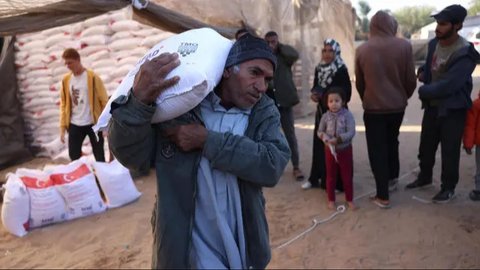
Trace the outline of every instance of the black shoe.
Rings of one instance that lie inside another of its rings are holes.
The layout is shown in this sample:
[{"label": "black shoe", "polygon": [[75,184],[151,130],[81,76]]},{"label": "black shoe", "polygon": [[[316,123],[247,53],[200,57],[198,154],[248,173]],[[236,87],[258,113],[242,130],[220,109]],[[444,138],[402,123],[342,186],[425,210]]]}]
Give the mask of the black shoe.
[{"label": "black shoe", "polygon": [[480,190],[472,190],[469,194],[469,198],[473,201],[480,201]]},{"label": "black shoe", "polygon": [[432,198],[432,201],[435,203],[448,203],[454,196],[454,191],[452,190],[442,190]]},{"label": "black shoe", "polygon": [[413,182],[406,185],[405,188],[406,189],[413,189],[422,187],[427,186],[432,184],[432,181],[422,181],[418,179]]}]

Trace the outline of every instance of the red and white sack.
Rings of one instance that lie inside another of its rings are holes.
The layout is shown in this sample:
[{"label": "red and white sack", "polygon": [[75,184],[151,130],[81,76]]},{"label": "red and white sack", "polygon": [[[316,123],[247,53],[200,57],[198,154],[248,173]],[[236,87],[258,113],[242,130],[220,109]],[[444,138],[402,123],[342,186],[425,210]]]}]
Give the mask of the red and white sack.
[{"label": "red and white sack", "polygon": [[3,200],[1,217],[3,225],[8,232],[19,237],[24,237],[29,229],[30,203],[30,199],[26,188],[20,178],[14,174],[10,173],[7,176],[7,182],[4,184],[5,192]]},{"label": "red and white sack", "polygon": [[56,186],[56,187],[65,199],[68,210],[68,218],[69,220],[103,212],[106,210],[106,206],[101,197],[100,192],[96,183],[94,174],[85,163],[79,160],[76,160],[67,165],[59,166],[54,170],[50,176],[50,178]]},{"label": "red and white sack", "polygon": [[22,180],[26,187],[30,198],[30,219],[29,224],[30,228],[34,228],[65,221],[67,218],[66,206],[64,200],[46,173],[38,170],[20,168],[16,171],[16,175]]},{"label": "red and white sack", "polygon": [[153,47],[144,57],[140,59],[132,70],[130,70],[105,107],[96,125],[93,127],[95,131],[106,128],[111,117],[110,110],[111,106],[111,102],[121,95],[127,95],[133,84],[134,77],[144,62],[157,57],[163,53],[168,52],[172,53],[177,52],[179,55],[180,65],[167,75],[167,79],[177,76],[181,77],[179,83],[165,90],[156,100],[156,110],[151,123],[156,123],[172,119],[185,113],[197,106],[213,89],[219,82],[223,73],[225,62],[231,47],[233,43],[212,29],[208,28],[201,28],[187,31],[164,40]]},{"label": "red and white sack", "polygon": [[142,194],[137,189],[130,174],[129,170],[122,165],[115,159],[115,160],[110,163],[100,162],[93,162],[93,166],[98,180],[107,200],[108,208],[114,208],[119,207],[134,201],[138,199]]}]

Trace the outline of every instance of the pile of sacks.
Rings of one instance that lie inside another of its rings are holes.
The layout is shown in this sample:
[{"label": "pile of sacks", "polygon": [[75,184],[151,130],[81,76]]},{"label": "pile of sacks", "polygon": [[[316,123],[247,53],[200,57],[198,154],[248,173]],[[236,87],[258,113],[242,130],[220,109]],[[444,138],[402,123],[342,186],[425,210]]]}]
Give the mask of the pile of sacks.
[{"label": "pile of sacks", "polygon": [[[19,98],[22,105],[22,114],[26,126],[25,130],[27,143],[34,149],[38,150],[37,156],[54,157],[47,149],[53,141],[59,137],[59,93],[61,86],[61,80],[68,70],[64,65],[61,55],[65,49],[71,47],[78,50],[82,58],[82,62],[85,67],[93,69],[102,79],[109,95],[113,94],[121,82],[123,78],[142,56],[155,44],[174,34],[144,25],[132,20],[131,7],[104,14],[81,22],[32,33],[17,36],[15,47],[15,62],[17,69],[17,78],[19,89]],[[54,146],[60,146],[54,154],[58,155],[66,147],[55,142]],[[88,154],[92,151],[85,145],[83,152]]]},{"label": "pile of sacks", "polygon": [[[89,163],[83,158],[65,165],[47,166],[42,170],[26,169],[22,168],[17,170],[15,174],[8,174],[3,201],[1,218],[4,226],[8,232],[20,237],[26,235],[29,230],[47,225],[70,220],[104,212],[109,208],[116,208],[137,200],[141,195],[135,186],[128,170],[116,160],[110,163],[96,162]],[[105,199],[101,197],[99,186],[103,192]],[[98,186],[95,176],[98,180]]]}]

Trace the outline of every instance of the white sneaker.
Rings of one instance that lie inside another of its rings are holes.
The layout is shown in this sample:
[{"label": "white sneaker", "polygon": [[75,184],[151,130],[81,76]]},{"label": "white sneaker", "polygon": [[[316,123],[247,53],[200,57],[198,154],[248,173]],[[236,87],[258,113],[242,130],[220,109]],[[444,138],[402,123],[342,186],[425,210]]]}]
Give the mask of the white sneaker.
[{"label": "white sneaker", "polygon": [[398,186],[398,178],[393,179],[389,180],[388,186],[389,192],[393,192],[397,190]]},{"label": "white sneaker", "polygon": [[312,184],[308,181],[307,181],[301,185],[302,189],[306,190],[311,188],[312,186]]}]

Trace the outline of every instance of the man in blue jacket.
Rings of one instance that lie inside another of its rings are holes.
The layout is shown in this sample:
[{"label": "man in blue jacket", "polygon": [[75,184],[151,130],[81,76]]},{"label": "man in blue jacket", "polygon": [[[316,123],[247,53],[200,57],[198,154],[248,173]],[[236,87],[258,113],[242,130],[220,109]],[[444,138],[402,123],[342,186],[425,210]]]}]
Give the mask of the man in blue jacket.
[{"label": "man in blue jacket", "polygon": [[454,195],[454,191],[459,179],[459,171],[460,149],[467,109],[471,107],[472,73],[480,56],[472,44],[459,35],[458,31],[462,28],[467,12],[461,5],[451,5],[433,16],[438,23],[435,31],[436,37],[429,42],[426,63],[417,71],[417,78],[425,84],[420,87],[418,92],[424,111],[418,158],[419,158],[420,173],[415,181],[407,185],[405,189],[413,189],[432,184],[432,173],[435,160],[435,155],[439,144],[441,144],[442,171],[441,176],[441,190],[431,200],[437,203],[445,203],[450,201]]},{"label": "man in blue jacket", "polygon": [[128,96],[121,96],[112,103],[112,118],[109,128],[109,143],[116,158],[123,164],[131,169],[141,168],[150,162],[150,156],[154,155],[157,179],[157,198],[152,216],[153,242],[152,268],[238,269],[266,268],[271,256],[268,231],[262,187],[272,187],[277,184],[290,157],[289,147],[280,130],[280,116],[272,100],[265,96],[268,82],[272,79],[276,65],[276,58],[264,40],[246,34],[235,42],[227,58],[223,75],[217,87],[193,110],[172,120],[150,125],[155,109],[154,101],[160,93],[180,80],[177,76],[167,80],[166,76],[181,63],[178,54],[164,54],[143,64],[135,79],[134,86]]}]

